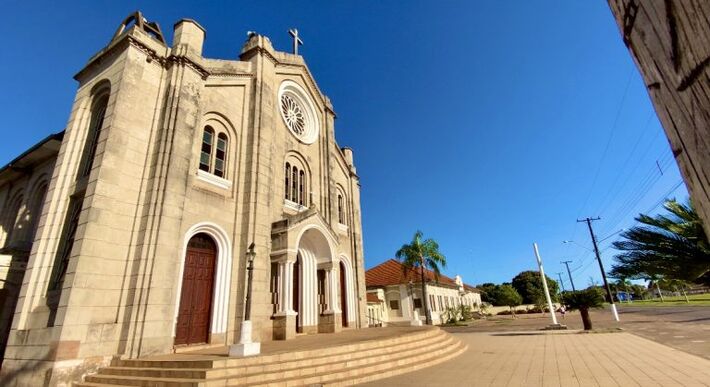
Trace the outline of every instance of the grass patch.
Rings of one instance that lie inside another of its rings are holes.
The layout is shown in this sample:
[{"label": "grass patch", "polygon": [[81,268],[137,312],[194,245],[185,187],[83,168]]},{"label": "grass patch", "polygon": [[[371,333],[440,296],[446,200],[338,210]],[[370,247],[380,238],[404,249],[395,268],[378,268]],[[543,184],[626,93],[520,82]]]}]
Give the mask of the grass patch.
[{"label": "grass patch", "polygon": [[682,296],[678,297],[664,297],[664,303],[658,298],[647,300],[636,300],[630,303],[625,302],[618,304],[621,306],[652,306],[656,307],[663,306],[710,306],[710,294],[699,294],[695,295],[689,295],[688,298],[690,302],[686,302],[685,297]]}]

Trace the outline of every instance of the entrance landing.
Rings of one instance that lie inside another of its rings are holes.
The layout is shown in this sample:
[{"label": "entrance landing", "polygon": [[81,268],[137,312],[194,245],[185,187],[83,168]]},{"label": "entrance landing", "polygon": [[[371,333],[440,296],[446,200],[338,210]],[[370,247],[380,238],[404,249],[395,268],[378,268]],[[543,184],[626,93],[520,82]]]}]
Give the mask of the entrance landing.
[{"label": "entrance landing", "polygon": [[[371,341],[376,342],[397,338],[406,335],[435,330],[439,328],[428,326],[421,327],[391,327],[350,329],[338,333],[307,335],[299,335],[295,339],[270,341],[261,343],[261,356],[280,354],[284,353],[325,349],[344,345],[364,343]],[[216,360],[228,358],[229,347],[221,346],[170,354],[149,356],[141,359],[148,360],[183,360],[187,361],[194,360]]]},{"label": "entrance landing", "polygon": [[259,355],[245,358],[231,358],[227,356],[227,347],[205,349],[182,353],[123,360],[115,359],[111,366],[99,369],[98,374],[86,376],[84,382],[76,385],[84,387],[102,385],[143,385],[160,386],[169,385],[192,386],[254,386],[351,385],[407,373],[447,361],[463,353],[468,347],[451,335],[435,327],[391,327],[350,330],[339,333],[302,336],[286,341],[273,341],[262,343],[263,352]]}]

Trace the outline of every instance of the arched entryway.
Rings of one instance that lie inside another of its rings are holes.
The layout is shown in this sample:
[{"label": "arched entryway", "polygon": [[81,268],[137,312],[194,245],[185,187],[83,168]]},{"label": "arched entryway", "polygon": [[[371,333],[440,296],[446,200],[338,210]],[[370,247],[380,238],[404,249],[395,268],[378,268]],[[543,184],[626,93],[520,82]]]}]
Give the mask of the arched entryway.
[{"label": "arched entryway", "polygon": [[319,267],[333,261],[331,245],[323,232],[315,228],[309,228],[299,238],[297,257],[293,269],[292,293],[293,297],[293,310],[296,314],[296,333],[318,333],[319,316],[323,308],[324,290],[325,286],[319,288],[318,273]]},{"label": "arched entryway", "polygon": [[182,282],[175,335],[175,345],[183,345],[205,343],[209,342],[210,326],[211,321],[216,265],[218,251],[216,242],[206,233],[198,233],[190,238],[186,250],[182,278]]}]

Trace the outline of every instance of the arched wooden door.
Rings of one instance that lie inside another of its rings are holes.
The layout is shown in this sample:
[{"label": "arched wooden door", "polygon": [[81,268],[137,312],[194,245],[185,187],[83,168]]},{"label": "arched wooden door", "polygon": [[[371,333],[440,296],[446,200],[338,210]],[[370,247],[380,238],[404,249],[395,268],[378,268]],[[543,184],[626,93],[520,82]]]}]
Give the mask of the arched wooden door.
[{"label": "arched wooden door", "polygon": [[207,343],[209,339],[213,290],[214,284],[217,248],[213,239],[206,234],[201,233],[192,237],[188,243],[183,272],[181,294],[176,328],[175,345]]},{"label": "arched wooden door", "polygon": [[342,315],[341,313],[342,319],[342,326],[347,328],[348,324],[348,316],[347,312],[348,308],[347,301],[347,295],[346,278],[345,267],[342,261],[340,263],[340,304]]}]

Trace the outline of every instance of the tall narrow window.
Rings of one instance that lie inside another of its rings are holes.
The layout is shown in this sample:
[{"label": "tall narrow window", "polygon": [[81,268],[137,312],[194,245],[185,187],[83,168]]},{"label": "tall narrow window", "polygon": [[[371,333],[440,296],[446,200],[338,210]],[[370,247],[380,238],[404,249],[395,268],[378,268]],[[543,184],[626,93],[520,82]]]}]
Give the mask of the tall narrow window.
[{"label": "tall narrow window", "polygon": [[108,96],[104,96],[97,101],[94,105],[92,112],[90,124],[85,144],[84,152],[82,156],[78,178],[84,177],[88,176],[92,168],[101,129],[103,125],[106,110],[108,101]]},{"label": "tall narrow window", "polygon": [[62,238],[58,249],[55,263],[49,287],[52,291],[60,289],[64,279],[68,265],[71,252],[73,247],[83,202],[83,197],[80,198],[74,197],[70,199],[67,216],[62,234]]},{"label": "tall narrow window", "polygon": [[305,184],[305,175],[304,171],[300,171],[299,174],[299,198],[298,203],[302,205],[304,205],[304,194],[305,188],[304,190]]},{"label": "tall narrow window", "polygon": [[292,168],[292,196],[291,200],[295,202],[298,202],[298,193],[297,189],[298,187],[297,183],[298,179],[298,170],[294,165]]},{"label": "tall narrow window", "polygon": [[211,166],[212,151],[214,139],[214,130],[210,126],[206,126],[203,132],[203,136],[201,148],[200,162],[199,169],[204,170],[202,171],[210,172]]},{"label": "tall narrow window", "polygon": [[291,197],[290,193],[291,189],[290,179],[291,173],[291,168],[290,163],[286,163],[285,170],[285,199],[290,201]]},{"label": "tall narrow window", "polygon": [[217,144],[215,157],[215,161],[214,174],[220,177],[224,177],[225,175],[226,155],[228,142],[226,134],[220,133],[217,140]]},{"label": "tall narrow window", "polygon": [[344,224],[343,204],[343,198],[341,194],[338,194],[338,199],[337,197],[338,203],[338,219],[339,223]]}]

